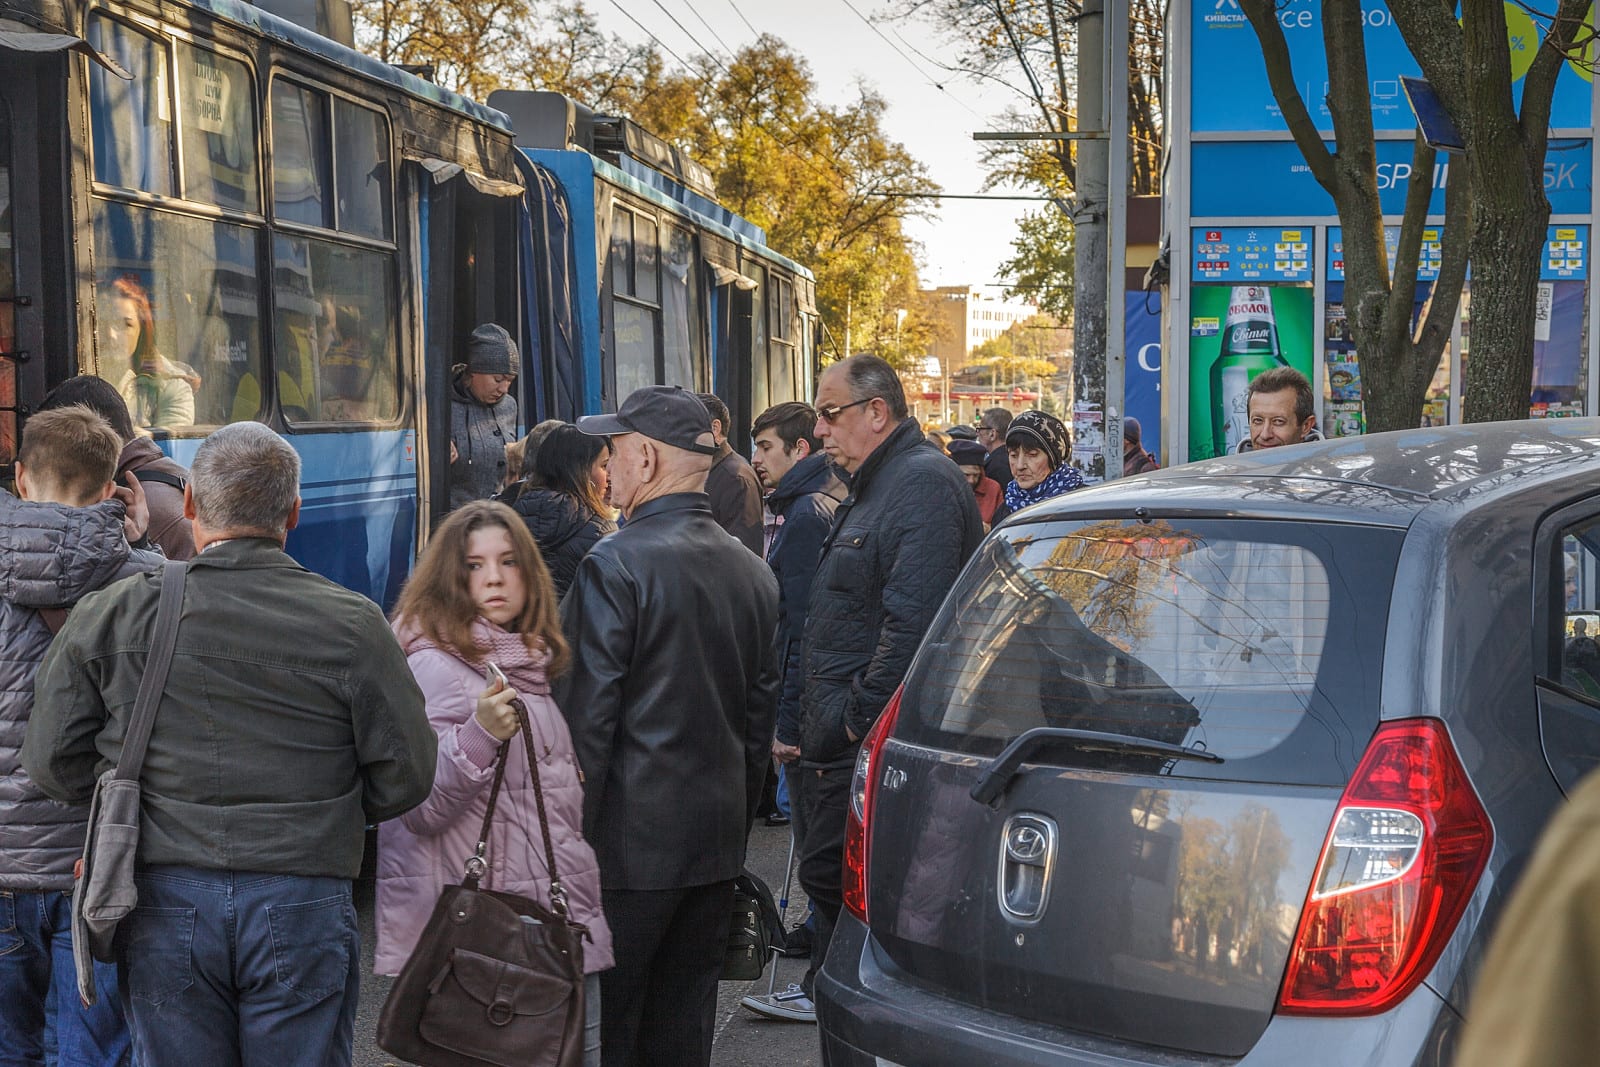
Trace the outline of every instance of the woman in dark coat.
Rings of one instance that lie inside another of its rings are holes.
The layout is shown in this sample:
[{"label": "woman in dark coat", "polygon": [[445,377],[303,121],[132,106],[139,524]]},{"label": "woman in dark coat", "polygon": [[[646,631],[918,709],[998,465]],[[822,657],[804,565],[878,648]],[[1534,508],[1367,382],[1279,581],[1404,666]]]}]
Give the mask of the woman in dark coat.
[{"label": "woman in dark coat", "polygon": [[534,536],[559,596],[564,596],[582,559],[600,538],[618,529],[606,500],[609,488],[608,470],[612,449],[608,438],[584,434],[569,423],[553,428],[538,447],[533,473],[511,505]]}]

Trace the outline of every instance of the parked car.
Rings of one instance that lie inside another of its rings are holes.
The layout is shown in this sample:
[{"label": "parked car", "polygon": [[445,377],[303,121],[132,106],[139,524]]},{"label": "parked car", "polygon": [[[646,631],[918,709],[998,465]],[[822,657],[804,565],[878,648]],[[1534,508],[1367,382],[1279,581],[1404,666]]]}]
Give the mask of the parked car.
[{"label": "parked car", "polygon": [[1266,450],[1159,472],[1065,495],[1020,513],[986,539],[940,611],[899,693],[862,746],[852,795],[845,861],[845,907],[816,990],[824,1060],[829,1066],[1448,1064],[1493,923],[1550,812],[1600,755],[1600,419],[1429,429]]}]

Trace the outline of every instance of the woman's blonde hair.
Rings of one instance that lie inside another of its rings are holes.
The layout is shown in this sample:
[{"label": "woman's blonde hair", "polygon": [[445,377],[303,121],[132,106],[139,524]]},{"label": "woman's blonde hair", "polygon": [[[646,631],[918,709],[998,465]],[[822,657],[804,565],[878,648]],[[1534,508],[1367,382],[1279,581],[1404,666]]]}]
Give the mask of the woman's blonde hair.
[{"label": "woman's blonde hair", "polygon": [[546,671],[553,677],[566,670],[571,656],[561,628],[555,589],[536,543],[519,516],[507,506],[493,501],[474,501],[457,510],[437,529],[400,595],[393,618],[409,622],[435,644],[472,663],[479,664],[489,651],[474,639],[472,629],[479,612],[471,594],[466,552],[471,535],[482,528],[501,527],[507,532],[516,564],[523,574],[527,597],[522,613],[505,628],[521,634],[530,651],[543,645],[551,657]]}]

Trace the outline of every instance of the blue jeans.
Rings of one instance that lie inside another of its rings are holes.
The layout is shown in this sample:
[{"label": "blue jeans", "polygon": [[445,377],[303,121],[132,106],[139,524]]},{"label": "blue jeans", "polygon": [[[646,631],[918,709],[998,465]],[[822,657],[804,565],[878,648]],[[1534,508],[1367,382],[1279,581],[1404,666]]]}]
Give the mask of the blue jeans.
[{"label": "blue jeans", "polygon": [[47,1060],[62,1067],[122,1067],[132,1062],[131,1041],[117,992],[116,968],[108,964],[95,964],[98,995],[95,1007],[85,1008],[78,997],[70,936],[70,897],[62,891],[0,890],[0,1067],[30,1067],[47,1063],[46,1028],[53,1029],[54,1057]]},{"label": "blue jeans", "polygon": [[192,1063],[218,1067],[348,1067],[352,1060],[354,1019],[359,993],[359,935],[349,880],[163,866],[146,868],[137,875],[139,905],[128,919],[122,957],[130,1020],[145,1067],[183,1067]]}]

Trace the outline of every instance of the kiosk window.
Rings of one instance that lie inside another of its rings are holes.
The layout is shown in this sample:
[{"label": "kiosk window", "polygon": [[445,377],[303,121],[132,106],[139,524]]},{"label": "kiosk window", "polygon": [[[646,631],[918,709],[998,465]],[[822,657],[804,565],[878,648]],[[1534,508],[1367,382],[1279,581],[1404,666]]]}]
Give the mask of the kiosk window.
[{"label": "kiosk window", "polygon": [[13,214],[11,195],[11,164],[12,154],[9,113],[4,102],[0,99],[0,465],[13,462],[17,441],[17,365],[14,359],[2,358],[15,350],[14,299],[16,295]]}]

